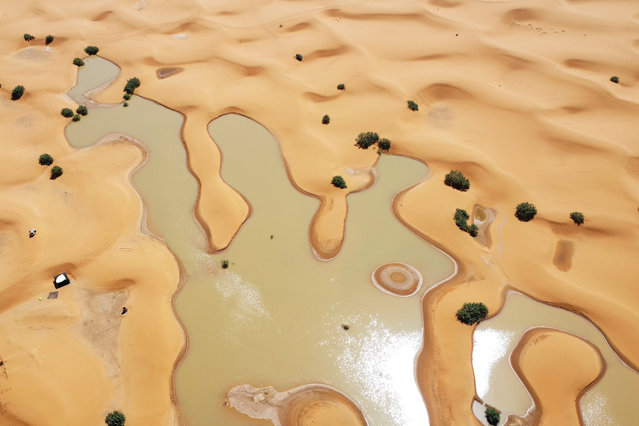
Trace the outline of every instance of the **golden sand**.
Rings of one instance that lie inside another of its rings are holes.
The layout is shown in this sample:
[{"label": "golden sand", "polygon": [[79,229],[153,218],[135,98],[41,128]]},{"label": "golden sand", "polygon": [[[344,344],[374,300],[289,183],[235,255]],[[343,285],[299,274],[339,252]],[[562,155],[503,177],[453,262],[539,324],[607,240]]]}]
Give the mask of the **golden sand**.
[{"label": "golden sand", "polygon": [[[605,365],[600,353],[596,347],[577,337],[557,330],[544,328],[534,328],[525,333],[511,357],[511,363],[533,397],[534,409],[530,415],[531,424],[544,425],[583,425],[579,408],[579,401],[588,388],[593,385],[605,370]],[[561,347],[561,352],[556,350]]]},{"label": "golden sand", "polygon": [[[98,99],[117,103],[126,78],[136,75],[143,83],[138,92],[186,115],[182,134],[192,169],[202,186],[196,213],[208,233],[211,250],[226,247],[250,212],[246,201],[219,178],[220,153],[207,134],[207,123],[227,111],[248,115],[269,128],[280,141],[291,179],[300,189],[323,200],[309,239],[321,258],[335,257],[343,240],[347,193],[368,187],[371,177],[351,172],[372,167],[378,154],[353,147],[358,132],[372,130],[393,141],[390,153],[414,156],[430,166],[431,178],[395,199],[394,208],[404,223],[457,259],[460,271],[454,279],[427,293],[423,300],[425,343],[416,369],[432,425],[477,423],[470,408],[475,395],[471,362],[472,329],[457,322],[453,313],[466,301],[484,301],[492,315],[499,311],[508,285],[534,298],[584,314],[604,332],[612,346],[630,366],[639,367],[639,318],[636,285],[639,232],[639,151],[636,140],[639,5],[635,2],[524,0],[517,2],[477,2],[454,0],[372,2],[352,4],[338,0],[252,3],[239,1],[199,2],[99,1],[84,3],[35,1],[7,3],[0,13],[0,84],[0,130],[4,167],[0,168],[1,232],[0,347],[5,375],[0,378],[3,423],[10,424],[99,424],[108,410],[125,410],[128,424],[172,424],[176,412],[171,400],[171,371],[185,340],[170,305],[180,279],[179,265],[163,243],[141,232],[142,206],[127,177],[143,159],[138,147],[114,144],[73,151],[65,141],[60,108],[76,106],[63,95],[74,85],[76,70],[71,62],[87,44],[100,46],[100,54],[122,67],[122,74]],[[50,291],[52,274],[69,271],[77,288],[100,293],[127,291],[130,313],[119,324],[119,358],[111,376],[99,342],[77,331],[88,299],[70,287],[57,302],[36,299]],[[457,229],[451,218],[456,208],[470,209],[478,203],[497,212],[491,230],[492,245],[482,245]],[[471,180],[471,189],[463,194],[443,185],[444,174],[459,169]],[[520,223],[512,216],[516,203],[532,201],[540,212],[532,222]],[[47,151],[66,172],[52,182],[36,158]],[[552,263],[559,240],[572,243],[570,268]],[[586,224],[577,228],[567,216],[576,209],[586,214]],[[9,101],[11,88],[22,83],[27,91],[20,101]],[[345,177],[348,191],[330,186],[331,176]],[[166,68],[184,69],[160,80],[157,73]],[[531,384],[546,372],[534,368],[528,375]],[[21,35],[28,30],[38,38],[28,46]],[[42,38],[49,33],[57,37],[46,51]],[[569,342],[557,338],[553,350],[560,353]],[[414,113],[405,106],[409,98],[420,104]],[[37,237],[29,241],[26,231],[37,226]],[[321,125],[323,114],[331,115],[331,125]],[[618,74],[620,84],[608,81]]]}]

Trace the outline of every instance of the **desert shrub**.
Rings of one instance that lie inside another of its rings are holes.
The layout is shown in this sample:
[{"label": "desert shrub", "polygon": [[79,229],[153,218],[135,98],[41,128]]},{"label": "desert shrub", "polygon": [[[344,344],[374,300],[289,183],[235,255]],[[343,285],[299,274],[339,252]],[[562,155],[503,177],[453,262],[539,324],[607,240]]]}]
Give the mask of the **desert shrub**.
[{"label": "desert shrub", "polygon": [[478,323],[486,317],[488,313],[487,307],[482,303],[466,303],[457,311],[456,315],[457,319],[461,322],[468,325],[472,325]]},{"label": "desert shrub", "polygon": [[108,413],[105,419],[105,423],[109,426],[124,426],[125,424],[125,417],[123,413],[117,410],[112,412]]},{"label": "desert shrub", "polygon": [[575,211],[575,212],[570,213],[570,217],[573,221],[573,222],[579,226],[580,225],[584,223],[584,221],[585,217],[584,217],[583,213]]},{"label": "desert shrub", "polygon": [[67,118],[70,118],[74,116],[74,112],[71,109],[67,108],[63,108],[61,111],[61,115]]},{"label": "desert shrub", "polygon": [[73,123],[74,122],[77,122],[81,120],[81,116],[79,114],[75,114],[72,118]]},{"label": "desert shrub", "polygon": [[42,165],[48,166],[52,164],[54,160],[53,159],[49,154],[45,153],[39,156],[39,164]]},{"label": "desert shrub", "polygon": [[373,132],[361,132],[356,139],[356,145],[362,149],[366,149],[379,141],[379,137],[377,133]]},{"label": "desert shrub", "polygon": [[478,232],[478,228],[475,224],[469,225],[467,221],[470,217],[466,211],[462,209],[456,209],[454,216],[454,220],[457,227],[462,231],[466,232],[473,237],[477,237],[476,236]]},{"label": "desert shrub", "polygon": [[88,46],[83,50],[89,55],[95,55],[99,52],[99,48],[96,46]]},{"label": "desert shrub", "polygon": [[516,218],[523,222],[527,222],[533,219],[537,212],[536,208],[532,203],[524,202],[517,205],[515,215]]},{"label": "desert shrub", "polygon": [[381,150],[386,151],[390,149],[391,144],[390,140],[386,138],[379,139],[378,146]]},{"label": "desert shrub", "polygon": [[229,261],[225,259],[223,261],[222,259],[221,265],[223,269],[227,269],[229,265]]},{"label": "desert shrub", "polygon": [[345,90],[345,85],[342,83],[341,83],[337,85],[337,89],[340,90]]},{"label": "desert shrub", "polygon": [[80,115],[85,116],[88,114],[88,110],[86,106],[82,105],[80,105],[76,110],[76,112]]},{"label": "desert shrub", "polygon": [[25,86],[19,85],[13,89],[11,96],[11,100],[15,101],[16,100],[20,99],[23,95],[25,90],[24,87]]},{"label": "desert shrub", "polygon": [[343,189],[347,188],[347,186],[345,180],[340,176],[334,176],[331,181],[332,185],[338,188]]},{"label": "desert shrub", "polygon": [[132,77],[134,78],[129,79],[126,84],[124,88],[124,90],[127,94],[132,95],[134,94],[135,89],[139,87],[141,83],[139,79],[136,77]]},{"label": "desert shrub", "polygon": [[419,108],[417,103],[411,100],[408,100],[407,103],[409,109],[413,111],[418,111]]},{"label": "desert shrub", "polygon": [[77,57],[73,59],[73,64],[79,67],[85,65],[84,60],[78,57]]},{"label": "desert shrub", "polygon": [[128,102],[124,102],[123,105],[123,107],[128,107],[129,106]]},{"label": "desert shrub", "polygon": [[129,100],[131,99],[131,95],[127,93],[126,92],[123,96],[124,101],[125,100]]},{"label": "desert shrub", "polygon": [[610,81],[616,84],[620,83],[619,82],[619,77],[617,76],[612,76],[610,79]]},{"label": "desert shrub", "polygon": [[35,37],[29,34],[25,33],[23,36],[24,40],[28,42],[29,42],[35,39]]},{"label": "desert shrub", "polygon": [[57,179],[59,177],[63,174],[63,170],[61,167],[57,166],[53,166],[50,173],[50,179],[53,180]]},{"label": "desert shrub", "polygon": [[330,117],[328,115],[324,115],[322,119],[322,124],[329,124],[330,122]]},{"label": "desert shrub", "polygon": [[51,35],[47,35],[45,39],[45,44],[48,45],[53,42],[54,38],[55,37]]},{"label": "desert shrub", "polygon": [[303,60],[303,56],[301,54],[297,53],[295,56],[295,58],[297,61],[301,61]]},{"label": "desert shrub", "polygon": [[490,425],[494,426],[498,425],[498,424],[500,420],[500,414],[498,410],[491,406],[486,406],[485,412],[485,416],[487,421]]},{"label": "desert shrub", "polygon": [[455,170],[451,170],[445,177],[445,182],[444,180],[445,185],[449,186],[460,191],[468,191],[470,183],[468,179],[464,176],[462,172]]}]

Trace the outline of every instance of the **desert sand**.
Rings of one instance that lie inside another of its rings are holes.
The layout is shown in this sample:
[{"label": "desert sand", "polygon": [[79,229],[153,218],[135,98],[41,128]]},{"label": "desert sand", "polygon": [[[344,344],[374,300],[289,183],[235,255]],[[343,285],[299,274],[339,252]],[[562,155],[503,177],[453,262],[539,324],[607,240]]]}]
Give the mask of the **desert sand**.
[{"label": "desert sand", "polygon": [[[4,168],[0,168],[0,246],[2,250],[0,297],[0,356],[2,360],[0,415],[3,424],[100,424],[108,410],[123,409],[130,425],[179,423],[170,380],[186,341],[171,304],[180,283],[180,265],[161,240],[145,232],[143,206],[128,177],[144,160],[144,152],[132,144],[108,144],[75,151],[66,142],[60,108],[76,106],[65,95],[74,84],[78,69],[70,63],[88,45],[100,46],[99,54],[122,67],[121,75],[97,100],[111,103],[120,101],[125,80],[135,75],[143,82],[137,92],[185,115],[182,133],[190,167],[202,187],[195,213],[208,233],[211,252],[226,247],[250,213],[250,205],[219,178],[220,155],[205,128],[212,119],[229,111],[247,115],[270,129],[279,140],[291,180],[301,190],[323,201],[310,229],[310,242],[320,258],[337,256],[344,236],[347,194],[370,186],[370,173],[353,173],[373,167],[378,153],[353,147],[358,132],[373,130],[392,141],[390,152],[423,160],[431,169],[429,179],[396,197],[394,207],[401,222],[457,259],[458,274],[423,297],[424,341],[416,372],[433,425],[478,423],[470,408],[475,396],[471,358],[472,328],[456,322],[454,312],[466,301],[482,301],[497,315],[509,287],[536,299],[580,313],[597,325],[629,366],[639,368],[639,317],[636,287],[639,226],[639,149],[635,134],[639,95],[639,6],[636,2],[533,0],[490,2],[451,0],[370,2],[319,1],[211,2],[98,1],[81,4],[38,0],[8,3],[0,10],[0,126]],[[477,203],[496,212],[484,245],[458,230],[452,219],[456,207],[471,212]],[[470,191],[461,193],[443,185],[444,174],[457,168],[471,180]],[[56,300],[46,300],[55,273],[68,272],[73,281]],[[519,358],[531,387],[546,375],[523,350]],[[530,223],[520,223],[512,214],[521,201],[534,202],[539,213]],[[65,174],[53,182],[36,158],[48,151]],[[572,350],[571,339],[552,338],[553,352]],[[574,209],[585,213],[586,223],[579,228],[567,217]],[[349,187],[344,191],[329,185],[333,175],[343,175]],[[10,101],[10,90],[20,83],[27,90],[19,101]],[[593,374],[575,372],[574,383],[588,383]],[[418,112],[407,109],[408,99],[418,102]],[[28,31],[37,38],[28,44],[21,36]],[[43,42],[47,33],[56,37],[47,48]],[[118,317],[123,304],[130,308],[126,318]],[[26,234],[32,226],[39,230],[34,240]],[[331,125],[321,124],[323,114],[330,114]],[[90,323],[97,311],[104,321]]]}]

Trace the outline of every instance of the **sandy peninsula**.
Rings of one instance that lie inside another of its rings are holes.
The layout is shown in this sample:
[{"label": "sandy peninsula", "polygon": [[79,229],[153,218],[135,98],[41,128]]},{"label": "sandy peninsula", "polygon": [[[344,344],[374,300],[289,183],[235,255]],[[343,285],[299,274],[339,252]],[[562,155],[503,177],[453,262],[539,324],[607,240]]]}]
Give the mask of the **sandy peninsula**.
[{"label": "sandy peninsula", "polygon": [[[187,341],[171,306],[181,281],[180,264],[161,239],[146,233],[142,201],[130,183],[130,175],[144,160],[144,152],[132,144],[111,144],[76,150],[66,142],[60,109],[77,107],[65,95],[74,84],[78,71],[71,61],[88,45],[100,46],[99,54],[122,67],[121,76],[96,99],[102,102],[119,103],[126,78],[136,75],[143,83],[137,92],[185,116],[182,134],[191,170],[201,186],[195,213],[207,232],[210,252],[225,248],[250,214],[250,205],[220,178],[221,154],[206,131],[209,121],[230,111],[246,115],[267,127],[278,138],[292,183],[322,201],[310,230],[309,243],[321,259],[339,255],[348,207],[347,194],[370,186],[370,174],[354,172],[373,168],[378,155],[374,149],[362,150],[353,145],[358,132],[375,131],[392,141],[389,153],[417,158],[430,166],[430,178],[396,197],[393,206],[399,219],[422,237],[456,258],[458,275],[426,293],[422,301],[425,340],[415,369],[432,425],[478,424],[470,408],[476,397],[471,360],[473,328],[457,322],[454,314],[465,301],[483,301],[493,316],[499,312],[507,289],[515,289],[543,302],[577,312],[599,327],[620,357],[632,368],[639,368],[639,316],[636,286],[639,231],[639,146],[634,135],[639,108],[639,6],[636,2],[533,0],[486,2],[451,0],[367,2],[322,1],[214,2],[97,1],[85,3],[35,1],[6,3],[0,11],[0,133],[4,167],[0,168],[0,272],[4,278],[0,288],[0,423],[9,425],[102,424],[105,413],[118,408],[127,414],[127,425],[178,424],[180,420],[172,389],[172,374]],[[518,363],[532,393],[548,372],[537,365],[545,350],[574,352],[588,368],[572,371],[570,390],[591,382],[597,375],[593,352],[553,332],[543,347],[518,352]],[[457,207],[472,212],[477,204],[495,212],[481,242],[458,230],[452,218]],[[444,175],[454,168],[470,178],[470,191],[460,193],[443,184]],[[524,200],[536,204],[538,215],[525,224],[513,217],[515,206]],[[54,181],[36,159],[46,151],[65,172]],[[73,284],[49,300],[53,275],[67,271]],[[586,223],[578,227],[568,218],[571,211],[583,211]],[[349,187],[342,191],[329,183],[332,176],[342,175]],[[11,90],[23,84],[25,95],[12,102]],[[573,419],[579,419],[575,401],[570,401]],[[407,108],[408,99],[420,105],[416,112]],[[320,122],[325,113],[331,116],[330,126]],[[38,229],[36,238],[27,237],[30,228]],[[34,34],[34,41],[24,41],[23,33]],[[47,33],[56,37],[46,46]]]}]

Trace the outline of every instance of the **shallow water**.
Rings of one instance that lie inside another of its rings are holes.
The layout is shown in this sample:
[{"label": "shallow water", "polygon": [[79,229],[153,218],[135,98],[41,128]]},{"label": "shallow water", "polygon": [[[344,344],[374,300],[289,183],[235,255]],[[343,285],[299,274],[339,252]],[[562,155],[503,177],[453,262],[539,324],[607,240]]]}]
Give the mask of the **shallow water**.
[{"label": "shallow water", "polygon": [[[189,352],[176,373],[176,390],[182,418],[188,425],[247,425],[252,420],[223,405],[226,392],[236,384],[273,385],[280,391],[315,381],[331,385],[348,395],[361,407],[370,425],[423,425],[428,423],[426,410],[414,379],[414,360],[422,340],[420,297],[399,298],[383,293],[372,285],[370,275],[375,267],[388,262],[405,262],[417,268],[425,279],[419,294],[454,271],[452,261],[399,223],[391,211],[391,198],[400,190],[424,178],[428,169],[416,160],[383,155],[378,166],[379,179],[371,189],[350,196],[345,243],[339,256],[331,262],[319,262],[312,254],[308,239],[308,226],[319,202],[295,190],[288,179],[276,140],[262,126],[242,116],[230,115],[216,120],[208,127],[223,154],[223,178],[250,200],[252,215],[227,250],[214,255],[207,254],[204,233],[192,214],[197,195],[197,183],[186,167],[186,155],[180,137],[181,115],[142,98],[134,97],[127,109],[120,106],[90,109],[89,115],[67,127],[67,136],[72,146],[90,146],[109,133],[125,133],[139,140],[150,152],[148,161],[132,178],[145,203],[150,230],[164,239],[185,267],[186,283],[175,304],[190,337]],[[109,75],[106,63],[101,75],[94,84],[102,84]],[[227,270],[221,268],[223,258],[231,263]]]},{"label": "shallow water", "polygon": [[[487,403],[503,411],[502,418],[506,418],[508,414],[525,415],[528,409],[532,407],[532,400],[510,365],[509,358],[513,350],[526,330],[538,326],[554,328],[566,331],[583,338],[598,347],[607,365],[606,371],[602,379],[585,394],[581,402],[581,407],[584,423],[589,426],[622,425],[636,424],[636,417],[629,407],[633,407],[639,397],[639,373],[626,366],[608,345],[600,331],[586,319],[569,311],[543,304],[519,293],[510,293],[507,298],[503,310],[496,316],[479,324],[474,333],[473,361],[478,395]],[[549,356],[562,356],[559,354],[549,354]]]}]

